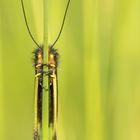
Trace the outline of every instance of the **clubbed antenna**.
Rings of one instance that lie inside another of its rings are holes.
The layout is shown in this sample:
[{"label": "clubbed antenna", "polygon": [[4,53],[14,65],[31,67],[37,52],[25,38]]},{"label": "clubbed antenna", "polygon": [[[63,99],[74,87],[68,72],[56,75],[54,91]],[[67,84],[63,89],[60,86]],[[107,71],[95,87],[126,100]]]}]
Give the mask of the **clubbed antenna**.
[{"label": "clubbed antenna", "polygon": [[22,7],[24,18],[28,32],[30,36],[33,41],[37,46],[38,47],[40,48],[40,46],[36,41],[31,32],[27,21],[25,10],[23,0],[21,0]]},{"label": "clubbed antenna", "polygon": [[69,6],[70,2],[70,0],[68,0],[66,8],[62,22],[62,24],[58,35],[56,39],[52,45],[50,46],[52,47],[56,44],[59,39],[63,29],[66,17]]}]

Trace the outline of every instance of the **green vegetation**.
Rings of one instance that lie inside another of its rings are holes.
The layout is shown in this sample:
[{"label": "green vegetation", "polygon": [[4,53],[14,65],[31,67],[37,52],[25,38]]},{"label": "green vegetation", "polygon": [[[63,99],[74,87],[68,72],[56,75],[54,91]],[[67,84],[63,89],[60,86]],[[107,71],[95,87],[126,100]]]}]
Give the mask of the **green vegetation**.
[{"label": "green vegetation", "polygon": [[[140,20],[139,16],[140,2],[135,0],[110,0],[106,1],[90,0],[71,0],[71,2],[63,32],[59,41],[56,45],[60,54],[58,74],[59,80],[59,140],[139,140],[140,136],[139,132],[140,128],[140,93],[140,38]],[[20,0],[16,0],[10,1],[0,0],[0,140],[31,140],[33,127],[33,103],[34,81],[34,70],[32,62],[32,52],[36,46],[33,43],[28,34],[23,17]],[[43,1],[37,0],[24,0],[29,25],[37,41],[42,44],[45,37],[45,48],[54,41],[59,31],[61,24],[67,0],[52,0],[44,1],[49,4],[45,6]],[[43,7],[49,7],[45,11],[45,16]],[[44,124],[43,133],[47,129]],[[43,138],[46,140],[47,135],[46,133]],[[43,119],[47,118],[47,114],[45,114]],[[45,32],[43,31],[45,22]],[[44,97],[48,95],[45,93]]]}]

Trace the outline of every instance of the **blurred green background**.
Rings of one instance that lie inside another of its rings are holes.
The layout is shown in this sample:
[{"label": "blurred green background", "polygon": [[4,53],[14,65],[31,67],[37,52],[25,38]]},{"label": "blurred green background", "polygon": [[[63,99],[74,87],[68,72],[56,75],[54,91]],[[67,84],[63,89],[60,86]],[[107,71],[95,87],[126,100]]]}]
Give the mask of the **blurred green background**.
[{"label": "blurred green background", "polygon": [[[58,73],[59,79],[59,140],[139,140],[140,136],[139,132],[140,128],[140,46],[140,0],[135,0],[71,0],[71,2],[63,32],[59,41],[55,47],[59,49],[60,56]],[[33,120],[33,102],[34,80],[34,70],[32,62],[32,52],[36,47],[30,38],[25,25],[20,0],[14,0],[10,1],[0,0],[0,140],[31,140],[32,136]],[[43,43],[43,29],[44,25],[43,16],[43,0],[24,0],[28,21],[32,32],[39,43]],[[67,0],[49,0],[48,11],[48,26],[48,40],[50,44],[54,41],[59,31],[66,4]]]}]

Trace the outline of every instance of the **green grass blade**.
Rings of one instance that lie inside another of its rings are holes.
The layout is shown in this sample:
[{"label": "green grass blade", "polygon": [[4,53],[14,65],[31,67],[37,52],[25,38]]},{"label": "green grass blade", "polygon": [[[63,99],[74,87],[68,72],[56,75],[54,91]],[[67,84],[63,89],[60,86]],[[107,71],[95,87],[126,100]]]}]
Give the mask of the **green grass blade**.
[{"label": "green grass blade", "polygon": [[[42,140],[48,140],[48,131],[49,133],[48,126],[48,94],[44,89],[43,91],[43,107],[42,122]],[[47,9],[48,4],[48,0],[44,0],[44,47],[43,45],[44,49],[44,56],[43,58],[44,64],[47,64],[48,60],[48,7]],[[43,75],[43,83],[44,87],[47,87],[48,89],[48,79],[46,75]],[[49,68],[45,67],[42,69],[47,72],[49,70],[47,69]]]}]

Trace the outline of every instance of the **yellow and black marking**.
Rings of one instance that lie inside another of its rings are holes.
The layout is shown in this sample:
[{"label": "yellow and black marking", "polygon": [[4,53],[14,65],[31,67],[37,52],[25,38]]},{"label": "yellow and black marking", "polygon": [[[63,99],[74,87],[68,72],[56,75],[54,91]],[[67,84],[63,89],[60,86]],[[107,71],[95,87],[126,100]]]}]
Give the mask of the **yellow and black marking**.
[{"label": "yellow and black marking", "polygon": [[48,69],[49,73],[48,78],[48,86],[49,102],[49,127],[52,131],[52,140],[57,140],[57,128],[58,112],[58,83],[57,74],[58,58],[58,54],[57,50],[52,47],[49,47],[48,58]]},{"label": "yellow and black marking", "polygon": [[42,96],[43,98],[42,94],[43,78],[43,52],[41,47],[39,48],[38,48],[33,52],[34,54],[34,58],[35,74],[35,86],[34,91],[35,89],[34,94],[34,125],[33,136],[33,140],[40,140],[41,135],[42,119]]}]

